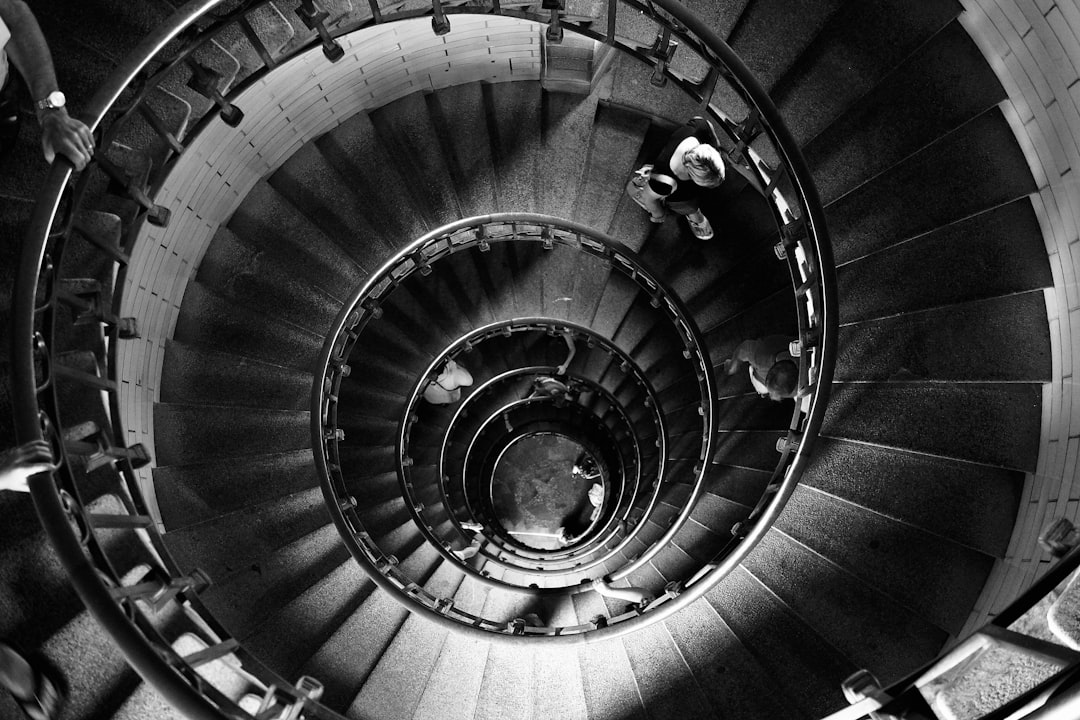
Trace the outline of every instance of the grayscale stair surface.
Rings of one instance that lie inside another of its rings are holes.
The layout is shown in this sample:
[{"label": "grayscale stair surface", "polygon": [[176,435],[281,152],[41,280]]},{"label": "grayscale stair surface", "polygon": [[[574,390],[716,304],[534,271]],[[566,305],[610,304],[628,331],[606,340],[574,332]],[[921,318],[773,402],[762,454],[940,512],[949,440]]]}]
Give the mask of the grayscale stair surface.
[{"label": "grayscale stair surface", "polygon": [[[170,550],[182,569],[203,568],[215,581],[202,598],[225,628],[283,677],[313,675],[326,685],[325,703],[349,718],[475,718],[818,717],[845,705],[839,682],[861,667],[888,683],[931,659],[961,629],[995,559],[1005,552],[1025,473],[1034,471],[1042,385],[1051,375],[1042,288],[1052,284],[1037,220],[1026,197],[1035,187],[998,104],[1005,95],[956,19],[961,7],[953,0],[791,3],[750,0],[736,3],[691,2],[759,75],[788,119],[820,184],[837,258],[842,327],[833,399],[813,461],[783,515],[744,564],[686,610],[639,633],[597,644],[558,648],[493,643],[451,633],[407,612],[367,578],[345,549],[325,509],[311,455],[310,388],[325,330],[353,289],[403,245],[448,221],[491,212],[536,211],[591,225],[633,248],[686,301],[716,367],[746,338],[797,330],[784,268],[771,254],[776,232],[762,201],[750,189],[706,204],[718,238],[701,244],[675,215],[658,227],[622,193],[627,178],[696,107],[670,86],[650,95],[648,68],[619,58],[589,95],[546,93],[538,82],[473,83],[408,97],[353,117],[303,148],[255,188],[214,239],[186,294],[165,359],[156,426],[154,479]],[[477,583],[428,545],[399,493],[395,444],[405,402],[427,364],[451,341],[482,324],[531,315],[570,320],[614,341],[652,380],[676,430],[672,464],[687,474],[698,457],[686,404],[693,377],[670,369],[676,352],[622,277],[599,270],[563,247],[551,252],[521,244],[456,254],[394,296],[342,388],[345,476],[374,537],[418,583],[469,610],[505,621],[534,610],[523,596]],[[92,623],[62,575],[25,496],[0,496],[0,636],[40,649],[65,671],[73,687],[69,718],[170,717]],[[655,592],[715,551],[766,485],[792,406],[758,399],[745,376],[718,377],[718,430],[701,500],[686,527],[630,580]],[[143,33],[169,11],[168,4],[97,0],[81,10],[88,32],[70,47],[56,47],[58,71],[70,87],[95,87],[118,49],[101,42],[111,22]],[[27,127],[10,161],[27,160],[20,180],[0,176],[2,230],[19,227],[29,214],[29,185],[44,175]],[[584,592],[534,608],[546,619],[570,625],[621,612],[626,604]],[[257,26],[265,42],[283,47],[312,38],[290,8],[274,6]],[[475,377],[492,377],[539,350],[511,343],[464,357]],[[172,88],[161,109],[179,127],[207,101],[184,88]],[[225,40],[205,57],[229,81],[249,59]],[[432,411],[418,440],[428,454],[449,414]],[[59,1],[43,6],[43,24],[52,37],[72,9]],[[628,393],[598,355],[582,354],[577,366],[601,371],[613,391]],[[328,2],[335,23],[362,17],[367,3]],[[676,477],[661,516],[686,492]],[[14,250],[0,247],[0,265],[10,268]],[[4,696],[0,716],[15,711]]]}]

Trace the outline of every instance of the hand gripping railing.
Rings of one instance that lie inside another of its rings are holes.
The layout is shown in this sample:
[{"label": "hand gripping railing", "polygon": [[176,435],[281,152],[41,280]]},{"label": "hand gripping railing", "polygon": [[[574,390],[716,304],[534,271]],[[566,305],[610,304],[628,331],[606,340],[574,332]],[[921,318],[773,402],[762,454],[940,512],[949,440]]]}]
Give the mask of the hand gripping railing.
[{"label": "hand gripping railing", "polygon": [[[674,328],[682,344],[682,355],[698,383],[701,444],[688,498],[667,529],[627,565],[612,574],[615,579],[625,577],[660,552],[688,520],[701,489],[714,438],[715,414],[715,384],[708,356],[688,312],[668,288],[645,267],[634,252],[595,230],[567,220],[529,213],[506,213],[463,219],[433,231],[406,246],[369,277],[343,307],[328,334],[318,363],[312,398],[312,436],[317,470],[331,515],[348,548],[375,583],[411,609],[438,623],[486,635],[543,637],[551,641],[569,641],[577,635],[625,633],[654,620],[645,614],[626,613],[602,628],[591,625],[552,628],[520,626],[483,619],[454,607],[452,599],[433,596],[403,573],[394,557],[383,552],[365,528],[344,477],[340,449],[344,436],[338,427],[340,389],[353,348],[362,346],[364,328],[379,316],[395,290],[415,274],[428,275],[439,260],[472,247],[484,252],[492,243],[541,242],[545,248],[570,247],[600,260],[638,285],[639,291],[651,299],[650,305]],[[400,423],[398,440],[400,480],[404,496],[409,492],[408,468],[412,461],[406,453],[410,423]],[[440,362],[436,359],[419,375],[408,397],[407,408],[416,404]],[[451,552],[434,536],[413,505],[409,507],[414,520],[436,548],[449,558]],[[571,588],[515,588],[522,593],[543,594],[589,589],[580,586]],[[641,374],[630,357],[621,358],[626,371]],[[665,454],[666,432],[659,427],[660,455]],[[470,338],[461,338],[445,356],[465,347]],[[643,375],[637,380],[649,387]],[[654,391],[647,391],[657,405]]]},{"label": "hand gripping railing", "polygon": [[[146,454],[116,445],[125,424],[115,393],[117,348],[133,328],[126,319],[99,313],[103,332],[89,351],[95,370],[74,370],[57,361],[51,302],[59,297],[50,290],[40,313],[34,303],[39,292],[55,281],[48,268],[76,227],[87,202],[103,177],[119,187],[136,209],[135,221],[126,225],[123,247],[100,244],[99,253],[120,265],[111,287],[103,286],[101,296],[119,307],[125,269],[142,223],[167,224],[169,212],[151,199],[193,137],[216,118],[235,124],[242,112],[231,99],[293,55],[321,46],[329,60],[341,56],[334,37],[369,25],[434,13],[443,32],[455,13],[489,12],[551,24],[547,36],[554,43],[565,28],[620,49],[652,67],[655,85],[670,81],[700,103],[701,112],[715,119],[733,146],[727,150],[770,200],[795,287],[802,349],[800,363],[806,402],[796,410],[773,481],[738,542],[684,587],[674,589],[684,602],[700,596],[749,552],[779,514],[798,481],[823,418],[835,360],[837,331],[835,281],[821,204],[804,161],[766,92],[719,37],[675,0],[610,0],[599,20],[562,15],[560,1],[533,7],[491,5],[402,10],[399,4],[370,0],[331,31],[325,14],[310,0],[299,1],[297,8],[310,32],[307,40],[276,57],[262,43],[247,17],[267,4],[266,0],[249,0],[217,14],[223,0],[193,0],[141,43],[96,93],[84,117],[105,148],[136,117],[146,121],[165,152],[142,178],[99,156],[72,187],[70,163],[61,158],[53,166],[39,194],[19,265],[12,324],[12,367],[16,430],[20,442],[49,436],[62,460],[54,482],[44,475],[32,478],[30,488],[44,527],[81,598],[139,672],[176,707],[193,718],[246,717],[231,700],[210,688],[194,669],[200,661],[231,651],[267,685],[276,678],[233,644],[199,604],[194,581],[179,574],[147,519],[132,465]],[[219,636],[211,639],[209,651],[188,662],[172,654],[134,606],[142,602],[115,591],[108,560],[94,538],[95,522],[87,522],[62,440],[71,428],[55,393],[54,374],[110,394],[94,440],[117,469],[125,513],[97,520],[97,527],[129,527],[131,543],[147,535],[157,559],[161,597],[196,615]],[[170,74],[189,68],[194,89],[208,99],[185,139],[172,136],[147,103],[148,94]],[[228,28],[243,34],[262,64],[245,70],[225,94],[194,59],[196,51]],[[266,702],[266,712],[283,703],[305,704],[308,716],[332,716],[325,708],[310,703],[313,687],[280,682],[278,699]],[[657,40],[651,44],[622,31],[624,17],[654,21]],[[675,611],[681,602],[655,608],[657,620]],[[35,374],[35,362],[41,363],[41,381]],[[729,98],[747,106],[731,108]]]}]

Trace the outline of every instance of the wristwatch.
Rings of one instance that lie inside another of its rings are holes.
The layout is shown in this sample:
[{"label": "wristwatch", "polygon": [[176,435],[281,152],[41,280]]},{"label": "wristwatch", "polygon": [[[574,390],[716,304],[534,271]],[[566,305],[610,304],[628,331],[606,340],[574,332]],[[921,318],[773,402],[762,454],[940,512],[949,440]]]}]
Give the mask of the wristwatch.
[{"label": "wristwatch", "polygon": [[36,107],[40,111],[63,108],[66,103],[66,97],[61,91],[57,90],[50,93],[43,99],[37,102]]}]

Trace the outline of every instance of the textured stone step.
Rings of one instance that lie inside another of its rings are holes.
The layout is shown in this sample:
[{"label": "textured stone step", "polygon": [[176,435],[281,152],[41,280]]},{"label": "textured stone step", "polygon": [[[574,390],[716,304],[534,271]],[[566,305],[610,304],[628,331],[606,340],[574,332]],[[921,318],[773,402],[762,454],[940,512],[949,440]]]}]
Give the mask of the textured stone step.
[{"label": "textured stone step", "polygon": [[804,143],[811,139],[835,117],[873,87],[912,52],[962,11],[960,3],[953,0],[936,0],[922,3],[916,8],[901,0],[874,0],[869,2],[848,4],[832,16],[823,30],[784,77],[772,88],[771,94],[797,141]]},{"label": "textured stone step", "polygon": [[591,140],[574,206],[572,219],[606,231],[612,223],[615,211],[623,197],[625,185],[635,165],[641,143],[650,123],[641,115],[605,105],[599,107],[595,117]]},{"label": "textured stone step", "polygon": [[445,161],[462,216],[480,215],[496,210],[495,172],[491,141],[488,135],[488,125],[484,114],[483,91],[479,82],[449,87],[425,96],[427,106],[440,146],[440,153]]},{"label": "textured stone step", "polygon": [[826,211],[836,262],[842,264],[903,240],[912,238],[1031,193],[1036,189],[1025,160],[1001,111],[995,108],[980,115],[827,207]]},{"label": "textured stone step", "polygon": [[398,161],[380,143],[370,117],[365,113],[358,113],[315,141],[323,156],[341,177],[345,178],[355,197],[364,204],[364,213],[369,223],[385,237],[393,238],[393,245],[399,246],[418,237],[430,229],[409,201],[408,181],[397,171]]},{"label": "textured stone step", "polygon": [[801,481],[803,485],[932,533],[997,557],[1003,556],[1010,538],[1010,529],[1016,514],[1023,484],[1022,473],[966,463],[933,458],[874,446],[821,438],[815,443],[812,460]]},{"label": "textured stone step", "polygon": [[422,95],[414,93],[370,113],[379,142],[390,156],[394,157],[397,167],[404,177],[409,178],[408,187],[409,197],[414,210],[423,216],[430,228],[434,229],[462,217],[454,189],[455,185],[440,145],[437,132]]},{"label": "textured stone step", "polygon": [[774,528],[807,547],[947,632],[956,634],[962,628],[993,564],[993,558],[865,509],[814,491],[797,487]]},{"label": "textured stone step", "polygon": [[365,274],[340,247],[330,239],[306,216],[268,183],[263,181],[256,184],[235,212],[227,227],[253,247],[290,264],[297,278],[319,288],[335,299],[342,302],[364,281]]},{"label": "textured stone step", "polygon": [[[588,644],[582,647],[579,654],[586,706],[590,717],[615,717],[627,719],[644,720],[647,716],[626,650],[621,641],[617,639]],[[598,616],[606,616],[607,612],[602,599],[594,593],[584,593],[573,596],[575,610],[580,623],[589,622]]]},{"label": "textured stone step", "polygon": [[[949,638],[949,634],[860,580],[781,532],[769,532],[742,565],[811,627],[824,636],[857,666],[868,669],[880,678],[897,678],[912,672],[934,657]],[[888,568],[876,564],[867,571],[887,574]]]},{"label": "textured stone step", "polygon": [[[953,22],[927,42],[803,149],[823,201],[827,203],[894,164],[1003,99],[1004,90],[966,30],[957,22]],[[930,113],[922,101],[929,96],[941,98]]]},{"label": "textured stone step", "polygon": [[1050,286],[1052,280],[1037,219],[1029,199],[1021,198],[927,233],[884,251],[844,265],[837,270],[838,295],[844,299],[840,311],[841,322],[847,323],[978,300]]},{"label": "textured stone step", "polygon": [[647,711],[652,716],[664,716],[703,720],[717,717],[717,711],[706,696],[707,690],[698,685],[664,624],[655,624],[623,639],[623,644]]},{"label": "textured stone step", "polygon": [[908,383],[840,383],[834,385],[822,432],[830,436],[919,451],[937,455],[1016,469],[1034,470],[1037,452],[1041,397],[1041,385],[972,383],[948,385],[933,383],[912,382]]},{"label": "textured stone step", "polygon": [[535,212],[539,210],[537,203],[541,157],[541,89],[538,81],[522,81],[482,86],[488,138],[491,144],[491,155],[495,169],[495,190],[497,207],[500,212]]},{"label": "textured stone step", "polygon": [[201,596],[206,603],[214,609],[215,618],[234,635],[245,636],[254,632],[273,614],[342,565],[355,563],[342,543],[334,525],[327,524],[293,541],[230,575],[219,578]]},{"label": "textured stone step", "polygon": [[203,569],[212,579],[220,577],[224,578],[241,571],[278,550],[326,525],[329,519],[324,506],[321,489],[313,488],[261,504],[248,506],[241,510],[191,527],[168,533],[164,536],[166,545],[181,568],[186,570],[197,567]]},{"label": "textured stone step", "polygon": [[323,154],[318,143],[309,143],[298,150],[268,179],[268,183],[298,209],[329,238],[342,247],[367,275],[373,272],[411,238],[392,235],[379,221],[369,197],[364,195],[352,176],[340,174],[333,163]]},{"label": "textured stone step", "polygon": [[204,347],[290,368],[312,372],[323,342],[320,336],[300,327],[277,320],[258,312],[231,303],[196,281],[188,285],[176,324],[174,338],[187,344]]},{"label": "textured stone step", "polygon": [[242,456],[207,460],[181,465],[159,465],[153,469],[155,494],[165,528],[170,531],[203,522],[221,515],[237,511],[250,504],[264,502],[317,486],[318,480],[313,466],[310,449],[302,449],[256,456]]},{"label": "textured stone step", "polygon": [[[324,702],[343,713],[354,701],[375,666],[379,663],[395,635],[409,616],[408,611],[388,594],[377,590],[367,597],[361,606],[340,624],[303,666],[301,672],[318,678],[326,684]],[[430,578],[441,561],[441,556],[429,545],[424,544],[403,559],[401,567],[409,576],[425,582]]]},{"label": "textured stone step", "polygon": [[769,686],[779,690],[780,697],[788,698],[803,717],[822,717],[847,705],[840,690],[840,682],[858,668],[842,656],[826,639],[809,627],[778,598],[764,587],[745,570],[740,567],[715,586],[705,598],[754,658]]},{"label": "textured stone step", "polygon": [[845,380],[1040,381],[1048,382],[1051,377],[1051,345],[1047,327],[1036,320],[1047,313],[1042,290],[1024,293],[845,326],[841,328],[835,378]]},{"label": "textured stone step", "polygon": [[334,632],[372,593],[374,585],[356,562],[345,562],[326,575],[300,595],[276,610],[273,616],[259,624],[250,635],[241,638],[247,648],[274,671],[285,677],[295,677],[298,670]]},{"label": "textured stone step", "polygon": [[310,422],[309,411],[273,410],[240,407],[157,403],[154,409],[154,419],[156,432],[156,460],[159,465],[180,465],[218,458],[250,456],[268,453],[311,448]]},{"label": "textured stone step", "polygon": [[690,667],[699,686],[706,688],[712,702],[723,706],[716,716],[735,718],[782,717],[790,718],[801,717],[794,706],[707,601],[702,598],[664,622],[680,653]]},{"label": "textured stone step", "polygon": [[168,403],[253,405],[264,408],[298,410],[310,408],[312,376],[304,372],[177,341],[166,341],[166,359],[162,371],[160,401]]}]

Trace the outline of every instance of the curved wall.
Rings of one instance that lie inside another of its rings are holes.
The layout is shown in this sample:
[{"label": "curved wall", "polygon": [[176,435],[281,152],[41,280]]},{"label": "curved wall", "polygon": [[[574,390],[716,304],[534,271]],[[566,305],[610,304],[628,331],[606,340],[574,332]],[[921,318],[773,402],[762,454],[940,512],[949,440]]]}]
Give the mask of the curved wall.
[{"label": "curved wall", "polygon": [[1010,98],[1001,105],[1025,154],[1039,190],[1030,197],[1040,222],[1055,284],[1045,292],[1052,351],[1052,381],[1043,387],[1043,413],[1037,471],[1027,476],[1021,507],[1005,559],[998,562],[966,627],[965,634],[984,624],[1034,581],[1052,560],[1037,544],[1038,535],[1051,520],[1063,516],[1080,521],[1080,388],[1076,371],[1080,369],[1080,291],[1076,282],[1080,274],[1080,184],[1076,181],[1080,168],[1080,0],[961,0],[966,12],[961,19],[1000,79]]}]

